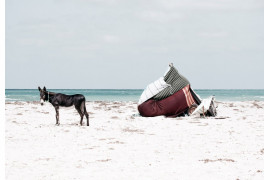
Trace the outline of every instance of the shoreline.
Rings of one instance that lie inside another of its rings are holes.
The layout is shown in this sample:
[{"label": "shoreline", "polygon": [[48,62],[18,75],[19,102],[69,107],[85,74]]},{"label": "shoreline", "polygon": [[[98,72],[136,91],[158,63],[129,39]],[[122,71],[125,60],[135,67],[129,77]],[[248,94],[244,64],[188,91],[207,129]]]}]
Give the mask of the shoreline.
[{"label": "shoreline", "polygon": [[[237,100],[233,101],[235,100],[231,100],[225,101],[226,100],[220,101],[221,100],[216,100],[217,103],[221,103],[236,102],[254,102],[252,101],[259,102],[264,102],[264,100],[243,100],[241,101]],[[98,103],[103,102],[120,102],[127,103],[131,102],[134,103],[138,103],[138,101],[122,101],[106,100],[100,100],[88,101],[86,100],[87,103],[90,103],[94,102]],[[23,103],[23,102],[30,103],[40,103],[40,101],[29,101],[15,100],[17,101],[11,100],[13,101],[9,100],[5,100],[5,104],[20,102]]]}]

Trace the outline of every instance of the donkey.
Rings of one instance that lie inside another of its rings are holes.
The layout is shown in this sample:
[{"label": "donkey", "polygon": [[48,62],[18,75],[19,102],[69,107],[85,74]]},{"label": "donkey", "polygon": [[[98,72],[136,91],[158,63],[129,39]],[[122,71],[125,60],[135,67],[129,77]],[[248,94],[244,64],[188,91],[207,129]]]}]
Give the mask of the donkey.
[{"label": "donkey", "polygon": [[40,92],[40,102],[42,106],[45,101],[49,101],[54,107],[56,112],[56,125],[60,125],[59,118],[59,106],[68,107],[69,107],[74,105],[76,110],[77,110],[80,115],[81,119],[80,121],[80,125],[82,125],[83,120],[83,116],[85,115],[87,120],[87,126],[89,126],[89,116],[86,109],[85,102],[86,100],[84,96],[80,94],[71,95],[67,95],[59,93],[50,92],[46,90],[46,88],[45,86],[42,90],[39,86],[38,89]]}]

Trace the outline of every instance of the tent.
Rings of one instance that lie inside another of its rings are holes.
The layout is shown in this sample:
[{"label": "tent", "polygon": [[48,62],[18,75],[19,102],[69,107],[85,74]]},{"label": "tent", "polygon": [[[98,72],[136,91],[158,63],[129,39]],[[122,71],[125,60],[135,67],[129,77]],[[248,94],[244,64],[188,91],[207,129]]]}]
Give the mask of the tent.
[{"label": "tent", "polygon": [[163,115],[169,117],[176,117],[180,115],[186,115],[184,114],[192,115],[192,112],[196,112],[195,114],[210,114],[210,115],[214,113],[206,113],[210,108],[210,104],[213,105],[212,100],[214,101],[214,98],[211,99],[209,104],[204,102],[202,106],[202,99],[194,92],[194,91],[191,87],[190,82],[182,75],[178,71],[171,63],[168,70],[165,73],[165,75],[147,86],[143,92],[139,100],[138,105],[138,110],[141,116],[147,117],[151,117]]}]

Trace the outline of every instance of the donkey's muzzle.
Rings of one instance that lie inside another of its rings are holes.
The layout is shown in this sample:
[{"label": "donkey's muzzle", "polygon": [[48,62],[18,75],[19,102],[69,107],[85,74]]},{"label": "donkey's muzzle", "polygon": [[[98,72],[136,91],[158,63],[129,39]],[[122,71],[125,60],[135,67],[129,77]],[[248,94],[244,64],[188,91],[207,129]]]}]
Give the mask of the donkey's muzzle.
[{"label": "donkey's muzzle", "polygon": [[41,105],[45,104],[44,103],[44,100],[42,98],[40,101]]}]

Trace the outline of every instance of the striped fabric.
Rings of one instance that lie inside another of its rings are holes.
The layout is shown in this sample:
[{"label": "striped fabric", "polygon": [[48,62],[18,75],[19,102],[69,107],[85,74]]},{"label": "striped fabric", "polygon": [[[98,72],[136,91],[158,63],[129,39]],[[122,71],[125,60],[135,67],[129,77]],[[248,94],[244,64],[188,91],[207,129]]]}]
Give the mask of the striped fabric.
[{"label": "striped fabric", "polygon": [[188,80],[185,77],[178,73],[177,69],[176,68],[172,66],[169,71],[168,71],[164,77],[164,81],[168,84],[172,85],[171,86],[166,88],[157,94],[152,98],[155,100],[161,100],[166,98],[170,96],[178,91],[182,89],[189,84],[190,84]]},{"label": "striped fabric", "polygon": [[182,89],[185,95],[187,104],[189,108],[193,103],[194,105],[195,101],[190,91],[190,85],[188,85]]},{"label": "striped fabric", "polygon": [[159,79],[148,85],[144,91],[143,92],[140,98],[138,103],[139,105],[151,98],[169,86],[171,86],[165,82],[163,78],[164,77],[160,77]]},{"label": "striped fabric", "polygon": [[196,92],[192,90],[194,89],[190,88],[190,92],[195,101],[195,103],[199,105],[200,103],[201,105],[201,101],[202,101],[199,95],[195,93]]}]

